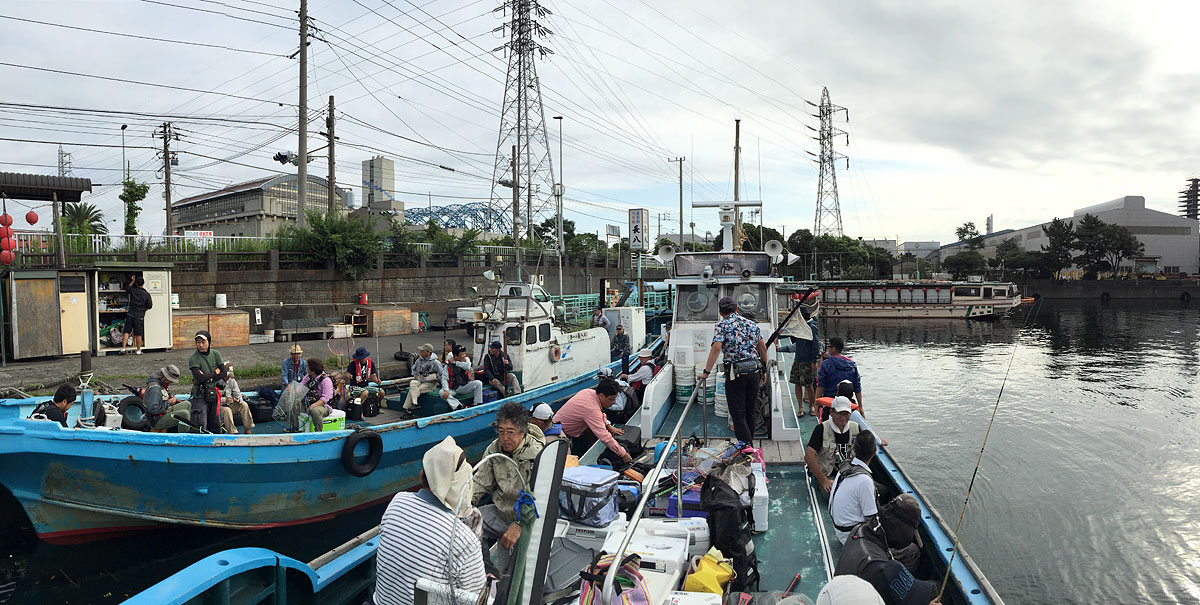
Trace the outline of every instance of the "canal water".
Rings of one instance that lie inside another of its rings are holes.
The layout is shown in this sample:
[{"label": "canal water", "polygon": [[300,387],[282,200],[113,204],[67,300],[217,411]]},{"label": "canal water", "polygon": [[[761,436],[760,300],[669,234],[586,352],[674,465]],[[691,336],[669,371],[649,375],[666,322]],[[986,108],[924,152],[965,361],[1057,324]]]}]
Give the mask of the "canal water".
[{"label": "canal water", "polygon": [[[955,524],[1001,384],[1005,388],[962,527],[962,542],[1009,604],[1194,603],[1200,601],[1200,457],[1200,384],[1200,314],[1194,306],[1046,303],[1023,316],[992,322],[909,320],[843,320],[824,322],[822,336],[843,336],[862,373],[866,412],[874,428],[891,441],[890,450],[947,521]],[[383,507],[300,528],[247,532],[169,530],[92,545],[57,547],[43,544],[15,525],[20,511],[0,510],[8,526],[0,528],[0,603],[114,603],[210,553],[239,546],[263,546],[306,561],[377,523]]]}]

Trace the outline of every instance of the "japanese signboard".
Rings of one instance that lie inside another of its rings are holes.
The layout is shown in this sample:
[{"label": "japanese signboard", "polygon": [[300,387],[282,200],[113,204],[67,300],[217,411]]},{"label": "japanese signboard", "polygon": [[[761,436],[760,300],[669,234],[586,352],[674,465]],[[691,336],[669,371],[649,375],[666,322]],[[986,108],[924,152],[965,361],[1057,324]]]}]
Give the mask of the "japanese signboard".
[{"label": "japanese signboard", "polygon": [[606,236],[615,237],[620,238],[621,234],[619,225],[606,224]]},{"label": "japanese signboard", "polygon": [[650,244],[647,240],[648,233],[646,231],[649,225],[649,211],[646,209],[629,209],[629,239],[630,249],[634,251],[644,251],[650,249]]}]

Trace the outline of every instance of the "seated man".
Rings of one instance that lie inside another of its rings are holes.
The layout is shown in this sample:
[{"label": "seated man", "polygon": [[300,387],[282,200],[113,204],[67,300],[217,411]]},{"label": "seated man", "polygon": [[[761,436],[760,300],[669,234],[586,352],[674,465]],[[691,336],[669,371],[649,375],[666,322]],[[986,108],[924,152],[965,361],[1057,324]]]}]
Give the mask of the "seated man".
[{"label": "seated man", "polygon": [[[497,439],[490,444],[484,453],[485,460],[474,470],[472,503],[477,504],[486,495],[490,495],[493,503],[479,508],[483,526],[482,544],[485,554],[496,541],[500,544],[497,563],[500,571],[506,571],[512,548],[520,538],[521,530],[514,507],[522,491],[527,485],[537,456],[545,446],[543,436],[539,430],[530,430],[529,414],[521,404],[512,401],[502,404],[496,413]],[[494,458],[487,459],[488,455],[503,452],[509,459]],[[489,562],[485,555],[485,565]]]},{"label": "seated man", "polygon": [[[852,381],[844,380],[838,386],[838,396],[845,397],[851,401],[852,410],[850,419],[858,424],[861,431],[867,431],[872,430],[858,409],[853,409],[854,404],[853,401],[854,389]],[[875,433],[877,440],[884,446],[890,445],[888,440],[877,433]]]},{"label": "seated man", "polygon": [[379,385],[381,381],[375,363],[370,357],[370,352],[363,347],[358,347],[353,355],[353,359],[347,369],[347,385],[360,390],[354,396],[361,396],[365,408],[371,405],[367,402],[373,399],[381,403],[384,391]]},{"label": "seated man", "polygon": [[443,347],[443,355],[440,357],[444,364],[454,357],[454,349],[457,345],[456,340],[448,338],[444,340]]},{"label": "seated man", "polygon": [[[628,382],[622,378],[617,378],[616,382],[618,386],[618,393],[616,399],[612,405],[603,410],[609,424],[624,424],[640,406],[640,399],[638,394]],[[608,368],[600,368],[597,373],[598,379],[612,378],[612,371]]]},{"label": "seated man", "polygon": [[73,404],[77,395],[76,389],[68,385],[64,384],[57,389],[51,401],[40,404],[35,408],[31,414],[44,414],[48,420],[59,422],[65,429],[67,426],[67,412]]},{"label": "seated man", "polygon": [[554,421],[560,423],[564,434],[572,439],[572,453],[580,457],[598,440],[604,443],[610,451],[627,464],[633,459],[615,439],[614,435],[623,435],[624,431],[613,426],[605,419],[604,410],[615,402],[619,388],[616,381],[610,378],[602,378],[598,385],[592,389],[583,389],[570,398],[554,416]]},{"label": "seated man", "polygon": [[832,486],[829,497],[829,509],[838,540],[844,544],[847,538],[857,525],[878,514],[874,484],[869,466],[876,453],[876,439],[870,431],[860,431],[853,440],[854,457],[849,468],[839,473]]},{"label": "seated man", "polygon": [[471,378],[472,365],[470,359],[467,355],[466,348],[460,345],[454,345],[450,358],[445,367],[448,374],[448,390],[442,390],[441,397],[448,400],[453,396],[457,399],[468,396],[470,397],[470,405],[478,405],[483,403],[483,382]]},{"label": "seated man", "polygon": [[223,387],[220,413],[221,417],[221,424],[226,434],[238,434],[235,422],[234,416],[240,416],[246,434],[252,434],[255,425],[249,404],[245,399],[236,380],[232,365],[230,365]]},{"label": "seated man", "polygon": [[498,341],[493,341],[489,346],[488,354],[484,356],[482,367],[487,383],[498,392],[501,398],[521,393],[521,386],[512,370],[512,364],[507,354],[502,351],[502,344]]},{"label": "seated man", "polygon": [[629,336],[625,333],[624,327],[619,323],[615,328],[615,332],[611,342],[611,360],[615,361],[623,355],[628,355],[631,351],[631,345],[629,340]]},{"label": "seated man", "polygon": [[486,580],[480,543],[473,532],[458,518],[456,510],[460,493],[471,479],[471,465],[467,463],[465,453],[450,436],[423,454],[419,478],[421,489],[416,492],[403,491],[394,496],[383,515],[380,526],[376,568],[376,585],[372,598],[374,605],[411,605],[414,601],[415,585],[418,579],[428,579],[460,591],[480,592],[485,588]]},{"label": "seated man", "polygon": [[655,374],[654,354],[648,349],[642,349],[638,354],[639,365],[633,373],[623,374],[619,378],[628,382],[637,392],[640,397],[644,391],[645,385],[652,379]]},{"label": "seated man", "polygon": [[301,412],[308,414],[313,426],[313,431],[320,432],[323,428],[323,420],[333,410],[328,403],[333,400],[334,391],[332,378],[324,372],[323,361],[317,358],[311,358],[307,360],[308,374],[299,382],[308,388],[303,410],[297,409],[293,411],[286,429],[289,433],[301,431],[299,424],[299,416]]},{"label": "seated man", "polygon": [[[289,383],[301,381],[307,374],[307,362],[302,358],[303,350],[299,344],[293,344],[289,350],[289,357],[283,360],[281,367],[281,377],[279,389],[286,388]],[[273,408],[278,403],[279,397],[274,388],[268,385],[260,388],[258,392],[259,397],[271,402]]]},{"label": "seated man", "polygon": [[553,419],[554,412],[551,406],[545,403],[539,403],[532,409],[530,423],[538,427],[542,432],[546,442],[559,438],[562,434],[562,427],[561,423],[555,423]]},{"label": "seated man", "polygon": [[414,416],[412,410],[419,406],[419,398],[421,394],[433,392],[439,389],[443,391],[448,390],[448,381],[446,373],[442,365],[433,354],[434,349],[432,344],[424,343],[418,347],[419,351],[419,356],[415,361],[411,369],[413,379],[409,382],[407,396],[401,413],[403,419],[410,419]]},{"label": "seated man", "polygon": [[181,421],[190,425],[190,416],[191,406],[189,401],[177,401],[167,390],[170,385],[179,382],[180,372],[177,366],[171,364],[167,364],[149,376],[143,394],[143,401],[149,421],[148,430],[159,432],[177,431]]},{"label": "seated man", "polygon": [[892,557],[899,561],[911,572],[916,572],[920,557],[922,542],[918,529],[921,523],[921,510],[918,501],[912,494],[905,493],[897,496],[890,501],[879,507],[881,521],[886,532],[889,551]]},{"label": "seated man", "polygon": [[850,420],[851,408],[850,401],[844,397],[835,397],[831,417],[816,426],[810,436],[805,453],[805,462],[814,479],[824,492],[828,494],[833,483],[831,477],[840,463],[848,462],[851,457],[851,442],[860,432],[859,425]]},{"label": "seated man", "polygon": [[856,576],[870,583],[886,605],[931,605],[937,603],[938,586],[934,583],[915,579],[902,563],[892,559],[888,551],[886,537],[881,523],[877,518],[873,518],[855,528],[843,547],[835,569],[835,577]]}]

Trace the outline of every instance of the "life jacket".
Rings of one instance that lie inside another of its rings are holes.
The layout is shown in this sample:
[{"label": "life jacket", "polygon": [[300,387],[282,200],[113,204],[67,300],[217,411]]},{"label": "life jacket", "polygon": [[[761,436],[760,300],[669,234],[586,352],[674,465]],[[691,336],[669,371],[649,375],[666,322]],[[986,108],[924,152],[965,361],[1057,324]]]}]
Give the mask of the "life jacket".
[{"label": "life jacket", "polygon": [[850,434],[845,444],[836,443],[836,436],[832,427],[832,420],[822,422],[823,434],[821,451],[817,453],[819,466],[826,477],[830,477],[840,462],[848,461],[853,458],[853,442],[860,430],[859,425],[853,421],[848,421],[846,433]]},{"label": "life jacket", "polygon": [[[819,406],[826,407],[832,407],[834,397],[817,397],[816,402]],[[850,398],[852,405],[852,410],[859,410],[859,404],[852,398]]]},{"label": "life jacket", "polygon": [[362,384],[368,382],[370,376],[375,373],[375,369],[373,361],[368,356],[363,363],[356,359],[351,362],[350,367],[350,371],[356,384]]},{"label": "life jacket", "polygon": [[[638,392],[641,393],[644,388],[645,384],[643,381],[637,380],[639,381],[634,381],[629,385],[633,388]],[[642,363],[649,363],[652,369],[652,374],[651,379],[659,372],[661,368],[655,364],[651,360]]]},{"label": "life jacket", "polygon": [[468,383],[470,379],[470,375],[468,371],[457,366],[453,361],[448,361],[446,365],[449,381],[449,387],[453,390],[460,388]]},{"label": "life jacket", "polygon": [[309,381],[308,390],[305,396],[308,404],[311,405],[320,399],[319,392],[320,383],[324,380],[330,380],[332,384],[331,378],[324,372],[314,380]]}]

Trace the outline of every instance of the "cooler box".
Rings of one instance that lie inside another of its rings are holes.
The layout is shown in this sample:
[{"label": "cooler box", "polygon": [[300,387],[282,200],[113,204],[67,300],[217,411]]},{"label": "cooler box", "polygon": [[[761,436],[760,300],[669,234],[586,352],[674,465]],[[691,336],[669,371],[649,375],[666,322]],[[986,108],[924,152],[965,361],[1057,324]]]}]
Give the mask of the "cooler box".
[{"label": "cooler box", "polygon": [[[323,419],[322,426],[322,431],[341,430],[345,429],[345,423],[346,419],[344,411],[333,409],[330,414]],[[314,432],[314,426],[308,413],[300,413],[300,421],[302,432]]]},{"label": "cooler box", "polygon": [[688,556],[702,556],[709,551],[711,545],[708,525],[706,519],[685,517],[681,519],[653,518],[643,518],[638,525],[638,531],[658,536],[686,536],[688,540]]},{"label": "cooler box", "polygon": [[[683,497],[684,504],[683,509],[683,517],[707,518],[707,512],[702,510],[700,502],[700,493],[698,489],[684,490]],[[680,516],[678,512],[677,497],[676,492],[671,492],[667,500],[667,505],[665,511],[665,516],[669,518],[677,518]]]},{"label": "cooler box", "polygon": [[483,402],[485,403],[497,401],[499,395],[497,391],[490,388],[486,388],[483,392]]},{"label": "cooler box", "polygon": [[[641,567],[644,572],[648,570],[671,574],[682,574],[686,572],[688,559],[688,538],[681,536],[652,535],[641,531],[641,524],[625,550],[625,554],[638,554],[641,558]],[[619,546],[623,536],[620,532],[609,535],[603,545],[604,552],[615,552]]]},{"label": "cooler box", "polygon": [[558,495],[560,518],[594,527],[607,527],[618,515],[617,481],[620,474],[609,469],[587,466],[576,466],[563,470],[561,490]]},{"label": "cooler box", "polygon": [[[561,538],[572,543],[587,549],[598,552],[603,546],[609,535],[615,533],[620,534],[624,532],[628,525],[628,521],[623,516],[619,516],[605,527],[595,527],[559,519],[558,523],[561,528]],[[556,537],[559,537],[559,532],[556,532]]]},{"label": "cooler box", "polygon": [[752,529],[754,533],[761,533],[768,530],[769,493],[765,471],[762,464],[758,463],[751,463],[752,474],[755,478],[755,490],[752,504],[753,510],[754,525]]}]

